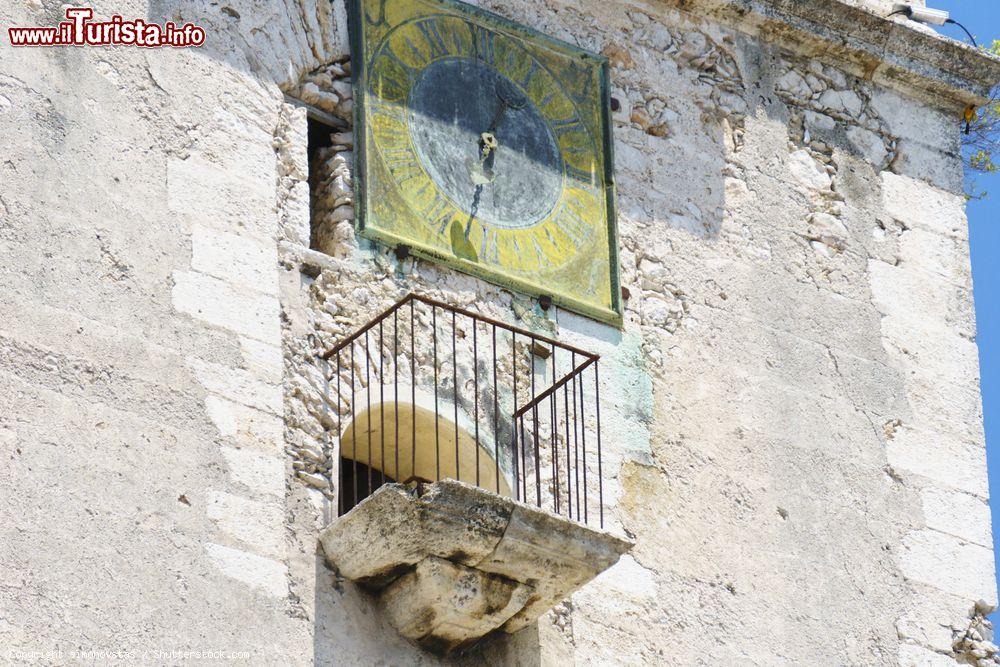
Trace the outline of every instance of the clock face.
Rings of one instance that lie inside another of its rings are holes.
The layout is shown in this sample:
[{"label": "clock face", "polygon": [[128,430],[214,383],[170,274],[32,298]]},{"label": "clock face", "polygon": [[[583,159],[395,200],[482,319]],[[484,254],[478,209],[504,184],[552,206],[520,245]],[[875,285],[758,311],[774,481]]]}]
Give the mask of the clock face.
[{"label": "clock face", "polygon": [[359,226],[365,235],[393,245],[408,245],[416,253],[442,260],[456,268],[534,295],[550,295],[557,304],[608,321],[620,321],[608,127],[607,68],[605,59],[544,37],[485,12],[451,0],[355,0],[354,15],[355,96],[359,123]]}]

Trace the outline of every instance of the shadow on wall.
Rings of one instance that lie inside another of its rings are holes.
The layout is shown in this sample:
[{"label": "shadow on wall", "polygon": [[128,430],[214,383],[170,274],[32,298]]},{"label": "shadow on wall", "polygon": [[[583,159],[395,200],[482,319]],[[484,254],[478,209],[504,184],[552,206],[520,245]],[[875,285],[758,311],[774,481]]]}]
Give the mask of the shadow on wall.
[{"label": "shadow on wall", "polygon": [[301,76],[323,64],[337,60],[347,55],[346,4],[340,0],[330,2],[302,0],[251,2],[244,0],[224,0],[218,3],[207,3],[200,0],[148,0],[146,20],[162,24],[171,21],[179,25],[190,22],[206,29],[206,42],[195,52],[231,67],[277,85],[284,91],[298,83]]},{"label": "shadow on wall", "polygon": [[441,659],[405,641],[385,619],[385,613],[376,599],[354,584],[341,579],[327,568],[321,557],[317,556],[315,572],[316,579],[313,665],[317,667],[340,665],[401,664],[416,666],[448,664],[465,667],[478,667],[482,665],[518,665],[522,667],[537,667],[541,665],[541,648],[537,623],[511,635],[500,633],[487,637],[472,647]]}]

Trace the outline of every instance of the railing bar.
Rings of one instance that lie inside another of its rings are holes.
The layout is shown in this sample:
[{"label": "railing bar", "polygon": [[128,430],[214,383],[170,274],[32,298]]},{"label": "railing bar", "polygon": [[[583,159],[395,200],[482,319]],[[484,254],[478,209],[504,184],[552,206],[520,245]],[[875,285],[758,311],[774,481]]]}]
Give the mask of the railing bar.
[{"label": "railing bar", "polygon": [[378,322],[387,318],[396,310],[408,303],[419,301],[428,305],[440,307],[511,332],[515,332],[525,335],[533,335],[537,340],[549,344],[554,344],[567,351],[572,352],[589,359],[600,359],[598,355],[544,336],[538,335],[487,316],[437,300],[421,295],[410,293],[377,317],[370,321],[344,341],[322,355],[322,359],[328,359],[345,348],[352,342],[357,340],[367,331],[377,326]]},{"label": "railing bar", "polygon": [[[579,423],[577,405],[577,388],[576,375],[572,375],[573,413],[573,430],[574,452],[574,480],[576,492],[577,520],[581,517],[580,508],[579,466],[578,431]],[[574,353],[573,363],[575,367],[575,353]]]},{"label": "railing bar", "polygon": [[[332,494],[336,488],[334,482],[333,477],[332,438],[330,434],[330,430],[325,421],[321,424],[325,437],[324,437],[321,449],[321,454],[325,457],[324,462],[329,459],[330,463],[329,470],[326,471],[328,479],[328,491]],[[323,409],[325,413],[329,414],[331,402],[330,391],[330,384],[332,379],[329,375],[329,364],[325,359],[320,362],[320,370],[322,377],[322,387]],[[337,503],[338,512],[339,514],[339,499]],[[324,516],[326,513],[326,509],[324,505]],[[339,416],[339,403],[337,408]]]},{"label": "railing bar", "polygon": [[432,304],[432,327],[433,349],[434,392],[435,426],[436,473],[435,481],[440,481],[440,449],[439,426],[438,391],[438,376],[437,343],[436,306]]},{"label": "railing bar", "polygon": [[527,449],[528,445],[524,427],[524,416],[522,416],[521,447],[521,458],[522,480],[523,502],[530,502],[528,494],[528,482]]},{"label": "railing bar", "polygon": [[398,342],[398,311],[394,311],[393,316],[393,347],[394,353],[393,358],[394,388],[394,478],[397,482],[401,481],[400,477],[399,462],[399,395],[398,366],[399,361]]},{"label": "railing bar", "polygon": [[527,470],[524,455],[525,446],[526,441],[524,423],[524,416],[522,415],[520,419],[521,457],[521,461],[520,465],[521,471],[521,478],[517,481],[522,487],[518,490],[521,495],[520,501],[528,503],[526,482],[527,476]]},{"label": "railing bar", "polygon": [[535,458],[534,463],[536,482],[536,506],[541,507],[541,490],[540,467],[540,445],[538,417],[537,405],[533,410],[532,416],[533,420],[533,433],[535,452]]},{"label": "railing bar", "polygon": [[[568,389],[568,385],[563,385],[564,399],[564,409],[566,416],[566,423],[565,434],[567,462],[566,472],[567,490],[567,503],[568,515],[571,520],[573,516],[572,489],[571,475],[572,465],[570,447],[570,436],[569,431],[570,423]],[[574,397],[574,405],[575,403],[575,395]]]},{"label": "railing bar", "polygon": [[580,381],[580,415],[582,463],[583,489],[583,516],[585,525],[589,522],[588,513],[588,495],[586,451],[586,428],[585,405],[585,388],[582,375]]},{"label": "railing bar", "polygon": [[558,447],[555,443],[557,431],[555,424],[556,419],[555,406],[557,395],[554,395],[547,400],[550,404],[549,416],[550,420],[550,448],[551,452],[550,459],[550,467],[553,481],[551,485],[553,488],[553,511],[559,515],[559,504],[558,500],[559,490],[559,479],[557,467],[557,463]]},{"label": "railing bar", "polygon": [[399,308],[418,297],[414,294],[410,293],[397,302],[386,311],[366,324],[348,338],[340,343],[330,350],[322,355],[322,359],[328,359],[336,354],[358,339],[364,334],[390,315]]},{"label": "railing bar", "polygon": [[456,480],[461,481],[460,470],[459,434],[458,413],[457,360],[457,315],[455,311],[452,311],[452,356],[453,378],[453,389],[455,445]]},{"label": "railing bar", "polygon": [[[337,384],[337,446],[338,456],[335,462],[331,451],[330,469],[331,483],[333,480],[333,472],[335,467],[339,474],[340,466],[340,458],[339,454],[341,447],[341,439],[343,435],[342,424],[342,417],[341,372],[341,360],[340,353],[336,354]],[[338,475],[337,484],[338,516],[343,514],[343,499],[342,476]]]},{"label": "railing bar", "polygon": [[[574,380],[577,376],[582,375],[583,371],[596,361],[588,359],[572,372],[566,375],[553,385],[538,395],[536,400],[540,402],[544,400],[553,393],[570,380]],[[533,403],[528,403],[517,410],[516,415],[519,416],[531,409]]]},{"label": "railing bar", "polygon": [[517,378],[516,353],[516,331],[512,331],[512,358],[513,394],[514,417],[512,421],[512,456],[514,479],[515,499],[520,501],[520,483],[519,474],[518,445],[519,425],[518,416],[516,412],[517,400],[517,391],[518,387]]},{"label": "railing bar", "polygon": [[415,390],[416,364],[417,362],[415,354],[415,303],[412,299],[410,302],[411,330],[410,362],[411,370],[411,467],[410,476],[416,475],[415,457],[416,445],[416,411]]},{"label": "railing bar", "polygon": [[368,467],[367,474],[368,482],[367,493],[370,497],[373,491],[373,481],[372,468],[373,470],[372,443],[371,406],[371,393],[370,370],[371,364],[369,338],[367,330],[364,335],[365,347],[366,373],[366,392],[367,408],[366,423],[367,427],[368,455],[367,461]]},{"label": "railing bar", "polygon": [[[560,492],[558,461],[558,452],[557,435],[558,431],[557,422],[557,394],[553,393],[550,400],[551,408],[551,456],[554,484],[553,503],[555,512],[559,514],[559,490]],[[555,378],[556,372],[556,347],[553,345],[551,350],[552,354],[552,377]]]},{"label": "railing bar", "polygon": [[574,352],[584,357],[597,360],[598,355],[544,336],[539,335],[478,313],[421,295],[411,294],[412,298],[427,304],[443,308],[493,325],[509,331],[529,336],[548,344],[554,344],[567,351]]},{"label": "railing bar", "polygon": [[473,339],[473,357],[474,379],[474,418],[475,440],[475,466],[476,486],[480,487],[480,446],[479,423],[479,403],[478,380],[478,323],[472,319]]},{"label": "railing bar", "polygon": [[529,366],[531,377],[531,386],[533,410],[532,414],[533,422],[534,453],[535,457],[534,463],[536,482],[536,505],[541,508],[541,490],[540,467],[540,448],[538,422],[538,415],[536,399],[536,388],[534,351],[536,343],[536,339],[533,335],[531,339],[531,344],[528,350]]},{"label": "railing bar", "polygon": [[378,326],[379,338],[379,379],[380,385],[379,398],[380,402],[379,406],[380,412],[380,435],[381,459],[380,482],[379,486],[384,485],[385,481],[385,439],[384,390],[384,362],[385,358],[384,349],[384,336],[383,321],[380,321]]},{"label": "railing bar", "polygon": [[[522,479],[523,501],[528,503],[528,493],[527,478],[528,474],[527,457],[527,448],[528,444],[523,427],[524,420],[522,419],[521,461]],[[533,383],[533,369],[529,367],[529,372],[531,375],[531,379]],[[531,354],[529,349],[529,355]]]},{"label": "railing bar", "polygon": [[602,464],[601,441],[600,405],[599,390],[599,373],[598,364],[594,363],[595,389],[595,403],[596,419],[597,441],[598,475],[599,497],[600,527],[604,528],[603,517],[603,481]]},{"label": "railing bar", "polygon": [[496,493],[500,493],[499,479],[500,473],[499,440],[499,402],[498,393],[497,360],[496,326],[491,324],[492,340],[493,384],[493,392],[494,406],[493,421],[495,461]]},{"label": "railing bar", "polygon": [[358,474],[356,450],[357,445],[356,432],[356,424],[355,403],[354,399],[355,393],[356,364],[355,361],[354,344],[352,343],[350,347],[351,359],[351,415],[352,437],[353,488],[353,501],[352,508],[358,504]]}]

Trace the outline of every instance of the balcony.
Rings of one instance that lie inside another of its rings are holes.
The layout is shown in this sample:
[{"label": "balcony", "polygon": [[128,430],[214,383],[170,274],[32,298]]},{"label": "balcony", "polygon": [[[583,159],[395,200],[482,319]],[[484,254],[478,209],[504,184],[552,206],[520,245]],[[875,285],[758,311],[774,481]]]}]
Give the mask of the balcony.
[{"label": "balcony", "polygon": [[604,531],[604,497],[598,356],[552,339],[422,296],[410,294],[323,355],[331,446],[339,463],[338,516],[320,537],[329,565],[382,599],[386,615],[403,636],[436,653],[447,653],[495,632],[513,632],[526,625],[618,560],[631,544]]}]

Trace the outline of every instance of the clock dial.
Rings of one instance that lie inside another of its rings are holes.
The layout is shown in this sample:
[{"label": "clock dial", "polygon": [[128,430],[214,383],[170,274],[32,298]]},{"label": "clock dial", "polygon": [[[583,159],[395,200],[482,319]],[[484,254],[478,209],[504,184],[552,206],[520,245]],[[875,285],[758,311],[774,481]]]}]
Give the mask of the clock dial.
[{"label": "clock dial", "polygon": [[[408,124],[415,150],[424,169],[444,195],[467,213],[492,226],[522,228],[535,225],[549,214],[559,198],[562,188],[562,162],[558,144],[544,117],[526,97],[515,101],[520,108],[513,108],[507,98],[522,94],[495,69],[477,60],[463,56],[437,60],[422,71],[410,93]],[[493,146],[484,146],[483,133],[490,133],[495,141]]]},{"label": "clock dial", "polygon": [[608,320],[618,320],[616,240],[613,229],[605,63],[598,57],[552,41],[486,13],[448,0],[358,0],[355,15],[363,26],[355,34],[355,56],[362,64],[355,85],[362,127],[361,233],[388,243],[403,244],[462,269],[527,292],[551,295],[556,303]]}]

